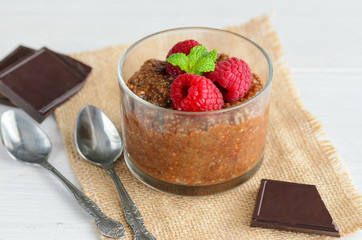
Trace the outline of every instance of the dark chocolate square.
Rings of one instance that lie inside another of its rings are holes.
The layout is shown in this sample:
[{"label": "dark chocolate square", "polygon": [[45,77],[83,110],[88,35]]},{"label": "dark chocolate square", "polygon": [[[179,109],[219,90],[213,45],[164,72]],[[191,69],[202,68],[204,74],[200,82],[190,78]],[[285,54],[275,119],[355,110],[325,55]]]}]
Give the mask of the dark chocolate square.
[{"label": "dark chocolate square", "polygon": [[339,231],[320,196],[315,185],[311,185],[287,182],[263,179],[260,186],[251,224],[252,227],[258,227],[269,228],[299,232],[319,234],[339,237]]},{"label": "dark chocolate square", "polygon": [[40,122],[47,116],[60,104],[76,93],[83,85],[85,77],[90,72],[90,66],[82,70],[83,65],[74,60],[66,60],[47,48],[42,48],[13,65],[10,66],[0,73],[0,92],[17,106],[21,108],[37,121]]},{"label": "dark chocolate square", "polygon": [[[0,62],[0,74],[8,68],[9,68],[14,65],[17,64],[31,54],[33,54],[36,50],[23,46],[19,45],[21,46],[18,47],[9,54],[2,60]],[[54,53],[66,63],[71,66],[74,70],[79,72],[82,76],[86,78],[91,71],[91,67],[83,63],[65,55],[57,53],[53,51],[52,52]],[[14,106],[14,104],[7,98],[0,93],[0,104],[8,105],[10,106]],[[50,51],[52,50],[47,49]]]}]

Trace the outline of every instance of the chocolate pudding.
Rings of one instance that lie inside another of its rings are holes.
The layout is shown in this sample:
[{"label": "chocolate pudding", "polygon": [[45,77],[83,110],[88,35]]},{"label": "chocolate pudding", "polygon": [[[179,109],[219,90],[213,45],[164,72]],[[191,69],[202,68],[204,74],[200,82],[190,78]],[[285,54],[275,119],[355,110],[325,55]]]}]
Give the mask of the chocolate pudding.
[{"label": "chocolate pudding", "polygon": [[128,168],[136,178],[150,187],[170,193],[187,196],[200,196],[224,192],[238,186],[252,177],[262,164],[266,139],[269,103],[272,77],[272,64],[266,52],[258,45],[245,37],[228,31],[205,28],[178,28],[164,31],[147,36],[129,47],[120,60],[117,71],[121,93],[121,109],[122,131],[124,143],[124,158]]},{"label": "chocolate pudding", "polygon": [[[239,177],[251,170],[259,163],[263,156],[267,124],[267,107],[256,104],[246,108],[242,112],[235,110],[228,113],[210,111],[205,120],[205,115],[194,115],[183,112],[169,114],[167,109],[172,109],[172,103],[170,97],[170,87],[174,79],[166,75],[165,66],[165,61],[151,59],[146,61],[138,71],[128,80],[127,85],[131,91],[144,100],[157,106],[165,108],[165,112],[158,109],[146,109],[136,106],[129,106],[131,114],[124,115],[124,132],[127,152],[133,164],[144,173],[152,177],[167,183],[189,186],[202,186],[213,185],[227,182]],[[225,103],[223,109],[233,107],[247,101],[263,89],[263,84],[258,75],[254,74],[250,89],[242,99],[231,103]],[[226,59],[226,55],[222,54],[218,57],[218,61]]]}]

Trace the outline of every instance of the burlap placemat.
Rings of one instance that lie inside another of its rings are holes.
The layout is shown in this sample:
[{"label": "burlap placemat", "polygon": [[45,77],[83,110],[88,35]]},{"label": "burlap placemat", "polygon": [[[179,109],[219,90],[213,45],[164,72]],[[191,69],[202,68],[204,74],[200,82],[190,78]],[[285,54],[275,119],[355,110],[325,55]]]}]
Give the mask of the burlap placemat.
[{"label": "burlap placemat", "polygon": [[[278,37],[271,27],[268,16],[253,19],[244,25],[227,28],[230,30],[246,36],[258,43],[268,52],[274,65],[274,72],[267,143],[264,162],[261,168],[253,178],[241,186],[229,192],[214,196],[198,198],[181,197],[163,193],[153,190],[136,180],[127,169],[122,158],[116,164],[116,168],[125,187],[143,215],[146,227],[159,239],[304,239],[311,238],[324,239],[324,236],[312,235],[249,227],[257,192],[262,178],[266,178],[312,184],[316,185],[326,205],[339,228],[342,235],[354,232],[362,227],[362,197],[356,190],[342,160],[338,156],[333,146],[326,140],[320,140],[323,132],[320,123],[304,108],[298,99],[289,74],[289,70],[282,61],[282,52]],[[105,213],[123,223],[126,229],[126,239],[132,239],[132,232],[125,220],[116,188],[104,170],[85,161],[78,155],[73,141],[74,125],[78,111],[86,104],[93,104],[102,109],[115,123],[120,130],[120,94],[116,72],[117,63],[127,46],[119,45],[95,51],[73,54],[72,56],[92,66],[93,70],[84,87],[77,95],[56,110],[56,117],[63,135],[70,163],[85,193],[96,202]]]}]

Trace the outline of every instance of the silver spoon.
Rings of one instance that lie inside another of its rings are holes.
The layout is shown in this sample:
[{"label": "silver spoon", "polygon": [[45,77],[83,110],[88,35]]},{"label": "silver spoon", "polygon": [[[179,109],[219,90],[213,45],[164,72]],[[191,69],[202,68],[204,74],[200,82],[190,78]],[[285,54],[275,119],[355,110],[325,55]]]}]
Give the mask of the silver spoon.
[{"label": "silver spoon", "polygon": [[78,152],[87,160],[95,164],[103,167],[111,177],[117,188],[121,201],[126,219],[133,230],[134,234],[134,240],[155,240],[156,238],[145,228],[142,216],[126,191],[120,180],[114,167],[114,163],[122,153],[123,149],[123,143],[119,134],[115,126],[112,122],[101,110],[94,106],[90,105],[85,105],[80,111],[77,118],[75,128],[75,141]]},{"label": "silver spoon", "polygon": [[15,159],[23,162],[40,165],[47,169],[51,172],[69,189],[85,212],[92,216],[96,223],[98,229],[100,233],[106,236],[114,238],[120,238],[125,236],[125,232],[122,224],[115,220],[106,216],[94,202],[86,196],[50,164],[47,160],[50,154],[52,147],[50,140],[44,131],[38,125],[20,112],[9,110],[2,114],[0,122],[1,124],[1,139],[8,153]]}]

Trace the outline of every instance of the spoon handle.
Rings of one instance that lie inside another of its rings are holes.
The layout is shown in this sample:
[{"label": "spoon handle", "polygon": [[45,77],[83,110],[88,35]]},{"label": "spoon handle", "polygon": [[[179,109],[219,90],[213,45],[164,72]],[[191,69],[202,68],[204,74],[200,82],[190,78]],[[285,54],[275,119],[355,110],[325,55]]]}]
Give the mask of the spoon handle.
[{"label": "spoon handle", "polygon": [[51,172],[68,188],[84,211],[91,216],[94,220],[100,233],[106,236],[116,238],[120,238],[125,236],[125,231],[123,225],[117,221],[111,218],[107,217],[95,203],[78,189],[55,168],[48,162],[46,161],[40,165],[47,169]]},{"label": "spoon handle", "polygon": [[119,193],[124,212],[127,221],[133,230],[134,234],[134,240],[157,240],[145,227],[143,219],[139,211],[131,199],[120,180],[118,175],[112,163],[111,165],[105,167],[105,169],[111,177],[115,184]]}]

